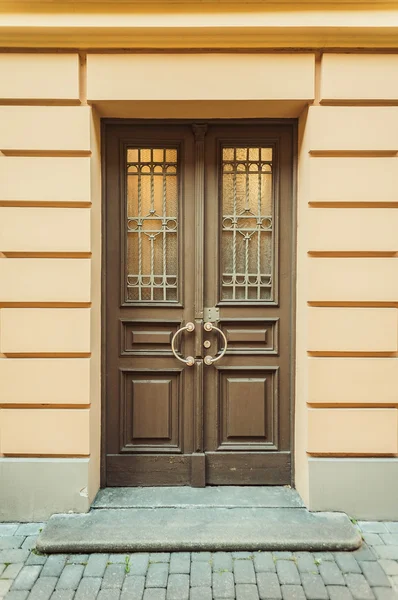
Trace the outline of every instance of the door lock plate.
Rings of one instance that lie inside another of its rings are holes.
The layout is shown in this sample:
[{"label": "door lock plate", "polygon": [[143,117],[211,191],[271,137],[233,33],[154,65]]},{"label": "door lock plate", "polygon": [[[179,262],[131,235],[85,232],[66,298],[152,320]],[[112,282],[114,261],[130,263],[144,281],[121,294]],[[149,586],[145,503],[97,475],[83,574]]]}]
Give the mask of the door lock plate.
[{"label": "door lock plate", "polygon": [[208,307],[204,308],[204,321],[207,322],[209,321],[213,323],[218,321],[220,317],[219,308],[217,307]]}]

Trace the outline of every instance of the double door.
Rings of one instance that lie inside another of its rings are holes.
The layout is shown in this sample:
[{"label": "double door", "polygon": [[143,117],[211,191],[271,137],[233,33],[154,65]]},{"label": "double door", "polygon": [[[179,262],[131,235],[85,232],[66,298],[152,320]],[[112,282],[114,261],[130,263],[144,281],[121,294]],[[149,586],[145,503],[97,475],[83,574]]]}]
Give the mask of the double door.
[{"label": "double door", "polygon": [[104,238],[105,365],[104,486],[173,485],[282,485],[291,483],[291,315],[294,294],[292,272],[292,200],[293,124],[235,123],[146,123],[110,123],[105,127]]}]

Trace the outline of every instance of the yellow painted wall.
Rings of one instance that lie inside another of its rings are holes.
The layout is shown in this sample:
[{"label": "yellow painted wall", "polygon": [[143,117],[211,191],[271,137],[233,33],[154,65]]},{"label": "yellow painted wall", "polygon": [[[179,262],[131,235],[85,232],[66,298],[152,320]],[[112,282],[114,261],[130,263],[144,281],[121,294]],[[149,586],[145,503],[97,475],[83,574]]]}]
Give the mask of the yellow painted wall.
[{"label": "yellow painted wall", "polygon": [[[0,453],[6,456],[91,456],[89,494],[92,499],[99,485],[100,431],[101,224],[100,116],[137,117],[137,103],[145,102],[146,116],[166,117],[181,104],[197,118],[225,115],[231,110],[241,117],[291,116],[299,119],[298,166],[297,328],[295,414],[295,463],[297,488],[308,502],[308,456],[374,456],[398,454],[397,406],[398,306],[398,108],[389,104],[398,101],[396,77],[397,54],[324,53],[316,62],[313,53],[147,55],[92,53],[86,59],[74,52],[0,53],[0,119],[4,125],[0,137]],[[166,59],[175,76],[168,81],[160,71]],[[41,436],[34,436],[34,428],[41,428]],[[200,72],[202,81],[192,75]]]}]

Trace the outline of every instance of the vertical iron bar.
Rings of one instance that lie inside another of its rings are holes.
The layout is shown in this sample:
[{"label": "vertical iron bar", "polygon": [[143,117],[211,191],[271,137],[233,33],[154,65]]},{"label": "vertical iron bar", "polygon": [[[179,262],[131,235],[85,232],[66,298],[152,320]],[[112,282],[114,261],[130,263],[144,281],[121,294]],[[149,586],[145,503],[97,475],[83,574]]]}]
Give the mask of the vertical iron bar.
[{"label": "vertical iron bar", "polygon": [[249,197],[249,148],[246,148],[246,166],[245,170],[246,176],[246,186],[245,192],[246,196],[245,203],[245,211],[249,211],[250,210]]},{"label": "vertical iron bar", "polygon": [[258,233],[257,256],[257,275],[258,279],[257,284],[257,299],[261,300],[261,190],[262,192],[261,183],[261,148],[259,148],[259,154],[260,160],[258,164],[258,216],[257,223]]},{"label": "vertical iron bar", "polygon": [[141,164],[141,151],[139,148],[138,153],[139,153],[138,160],[138,241],[139,245],[138,260],[139,265],[138,271],[139,275],[138,279],[138,283],[139,301],[143,300],[142,299],[142,284],[141,280],[142,276],[142,224],[141,220],[142,216],[142,197]]},{"label": "vertical iron bar", "polygon": [[237,299],[236,298],[236,234],[237,224],[236,220],[237,210],[237,171],[236,152],[236,148],[234,148],[233,180],[233,206],[234,208],[233,213],[234,217],[233,222],[233,264],[232,268],[233,280],[233,300]]},{"label": "vertical iron bar", "polygon": [[[166,275],[166,260],[167,246],[166,235],[167,237],[166,228],[167,221],[166,218],[166,199],[167,187],[166,189],[165,161],[163,161],[163,209],[162,207],[163,216],[162,214],[163,220],[163,300],[166,301],[167,299],[167,288],[166,284],[167,280]],[[165,153],[165,149],[163,152]]]}]

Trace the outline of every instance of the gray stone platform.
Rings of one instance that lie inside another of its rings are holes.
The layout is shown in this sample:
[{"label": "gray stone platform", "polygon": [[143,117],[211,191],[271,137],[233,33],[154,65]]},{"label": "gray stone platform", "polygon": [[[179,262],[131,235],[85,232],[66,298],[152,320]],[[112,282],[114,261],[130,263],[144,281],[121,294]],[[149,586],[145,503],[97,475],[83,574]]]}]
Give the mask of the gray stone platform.
[{"label": "gray stone platform", "polygon": [[301,550],[317,551],[332,550],[353,550],[361,546],[361,536],[344,513],[310,513],[302,505],[300,498],[295,491],[288,488],[205,488],[201,490],[189,488],[140,488],[133,490],[105,490],[98,496],[90,513],[79,515],[53,515],[36,543],[38,550],[46,553],[69,552],[115,552],[178,551]]}]

